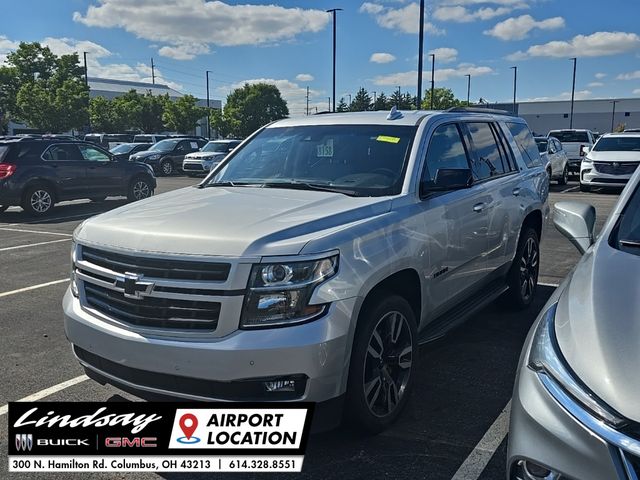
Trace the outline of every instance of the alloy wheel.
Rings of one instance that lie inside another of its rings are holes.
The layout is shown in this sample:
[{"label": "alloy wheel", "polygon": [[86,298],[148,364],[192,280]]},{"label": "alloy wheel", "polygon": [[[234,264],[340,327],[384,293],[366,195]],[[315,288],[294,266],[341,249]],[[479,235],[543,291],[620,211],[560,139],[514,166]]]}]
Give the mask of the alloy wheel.
[{"label": "alloy wheel", "polygon": [[392,311],[387,313],[379,320],[370,337],[364,362],[363,385],[366,402],[371,413],[378,417],[385,417],[393,413],[405,394],[411,371],[413,342],[412,333],[406,317],[398,311]]},{"label": "alloy wheel", "polygon": [[539,259],[538,248],[534,238],[528,238],[524,248],[520,262],[520,291],[522,298],[525,302],[529,300],[533,294],[537,283],[539,264]]},{"label": "alloy wheel", "polygon": [[166,161],[162,163],[162,168],[164,175],[169,175],[172,173],[173,169],[173,167],[171,163],[167,161]]},{"label": "alloy wheel", "polygon": [[135,200],[139,200],[147,198],[150,196],[150,188],[148,184],[143,181],[137,181],[133,186],[133,195]]},{"label": "alloy wheel", "polygon": [[35,190],[32,194],[30,198],[30,204],[33,210],[38,213],[44,213],[50,209],[52,205],[52,199],[50,194],[45,190]]}]

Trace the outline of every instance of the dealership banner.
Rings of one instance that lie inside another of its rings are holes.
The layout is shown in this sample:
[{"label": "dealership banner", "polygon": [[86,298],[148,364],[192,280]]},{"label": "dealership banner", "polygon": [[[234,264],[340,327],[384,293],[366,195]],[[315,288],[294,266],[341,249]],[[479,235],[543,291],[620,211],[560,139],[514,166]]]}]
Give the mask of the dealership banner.
[{"label": "dealership banner", "polygon": [[191,471],[260,472],[301,471],[313,413],[313,403],[198,403],[164,402],[13,402],[9,404],[9,471]]}]

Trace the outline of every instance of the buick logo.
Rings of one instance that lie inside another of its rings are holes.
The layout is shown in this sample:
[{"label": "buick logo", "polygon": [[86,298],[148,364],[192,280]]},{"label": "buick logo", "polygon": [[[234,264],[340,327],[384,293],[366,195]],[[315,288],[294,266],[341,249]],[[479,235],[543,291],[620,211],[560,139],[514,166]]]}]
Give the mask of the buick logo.
[{"label": "buick logo", "polygon": [[15,446],[18,451],[31,451],[33,446],[33,434],[15,434]]},{"label": "buick logo", "polygon": [[128,298],[140,299],[150,295],[155,285],[155,282],[145,281],[143,280],[144,276],[143,274],[138,274],[127,272],[124,275],[123,282],[124,296]]},{"label": "buick logo", "polygon": [[618,162],[613,162],[612,166],[616,169],[620,167],[620,163]]}]

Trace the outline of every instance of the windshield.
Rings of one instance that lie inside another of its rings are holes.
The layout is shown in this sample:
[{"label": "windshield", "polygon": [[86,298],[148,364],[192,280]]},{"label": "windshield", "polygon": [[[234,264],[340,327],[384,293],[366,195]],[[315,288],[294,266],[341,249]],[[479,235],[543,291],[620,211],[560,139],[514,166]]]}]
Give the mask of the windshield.
[{"label": "windshield", "polygon": [[153,137],[150,135],[135,135],[134,138],[134,142],[153,142]]},{"label": "windshield", "polygon": [[203,152],[207,152],[224,153],[228,152],[228,151],[231,146],[229,143],[223,142],[225,143],[217,142],[209,142],[200,150]]},{"label": "windshield", "polygon": [[133,149],[135,145],[131,144],[121,144],[111,149],[110,150],[111,153],[118,154],[125,154],[131,152]]},{"label": "windshield", "polygon": [[581,131],[567,131],[551,131],[548,135],[554,137],[563,143],[579,142],[588,143],[589,139],[587,132]]},{"label": "windshield", "polygon": [[548,143],[547,140],[539,139],[535,139],[536,143],[538,147],[539,152],[543,153],[547,152],[547,147]]},{"label": "windshield", "polygon": [[613,232],[610,242],[613,247],[623,251],[637,255],[640,255],[640,187],[636,186],[636,188],[619,219],[616,227]]},{"label": "windshield", "polygon": [[361,125],[326,125],[316,126],[279,127],[265,129],[234,154],[222,169],[208,182],[208,186],[219,184],[246,184],[265,187],[302,188],[324,187],[356,196],[379,196],[396,194],[400,192],[408,156],[416,130],[415,126]]},{"label": "windshield", "polygon": [[593,151],[633,151],[640,152],[640,137],[636,136],[631,136],[627,137],[603,137],[593,146]]},{"label": "windshield", "polygon": [[180,140],[178,139],[167,139],[159,142],[150,147],[147,151],[172,151]]}]

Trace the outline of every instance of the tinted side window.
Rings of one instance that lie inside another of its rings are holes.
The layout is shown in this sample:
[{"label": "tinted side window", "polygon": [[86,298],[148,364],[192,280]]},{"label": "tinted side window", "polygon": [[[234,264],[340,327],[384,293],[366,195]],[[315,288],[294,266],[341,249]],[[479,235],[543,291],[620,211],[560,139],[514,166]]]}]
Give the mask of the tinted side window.
[{"label": "tinted side window", "polygon": [[78,149],[75,145],[65,144],[55,144],[57,145],[52,145],[44,152],[42,157],[46,160],[51,161],[77,161],[84,160]]},{"label": "tinted side window", "polygon": [[540,155],[534,139],[527,125],[520,123],[506,123],[507,127],[513,136],[527,167],[531,168],[535,166],[539,166],[541,163]]},{"label": "tinted side window", "polygon": [[434,181],[438,170],[441,169],[469,169],[469,163],[467,153],[458,126],[454,124],[449,124],[438,127],[433,134],[430,141],[426,157],[425,167],[422,178],[422,182]]},{"label": "tinted side window", "polygon": [[95,148],[84,145],[79,145],[79,148],[82,154],[84,159],[88,161],[109,161],[110,157],[103,152]]},{"label": "tinted side window", "polygon": [[467,125],[475,153],[472,170],[475,179],[480,180],[501,175],[509,171],[508,165],[506,165],[498,147],[494,133],[489,123],[468,123]]}]

